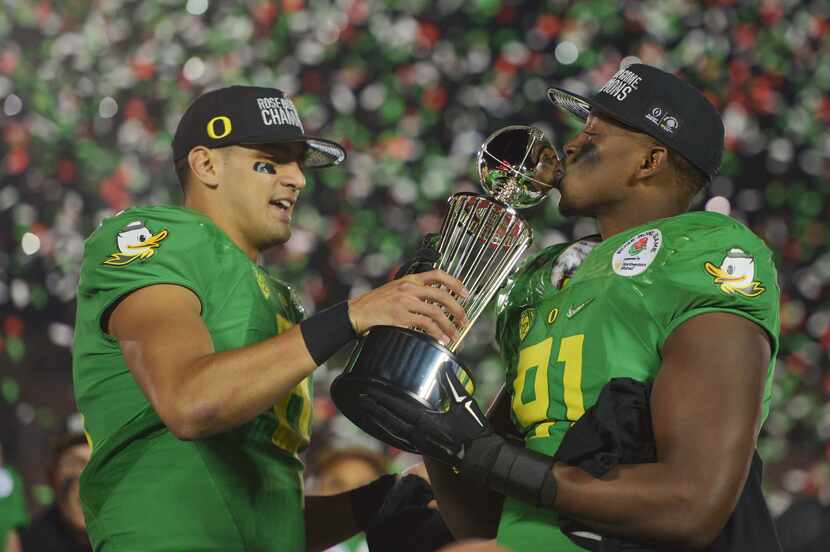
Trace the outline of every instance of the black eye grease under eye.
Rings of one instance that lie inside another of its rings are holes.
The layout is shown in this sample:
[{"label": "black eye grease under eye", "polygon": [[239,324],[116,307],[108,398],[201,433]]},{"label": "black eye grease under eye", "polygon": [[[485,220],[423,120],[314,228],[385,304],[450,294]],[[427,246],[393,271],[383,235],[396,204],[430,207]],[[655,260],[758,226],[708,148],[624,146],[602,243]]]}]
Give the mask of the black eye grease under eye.
[{"label": "black eye grease under eye", "polygon": [[575,154],[571,160],[571,163],[575,163],[584,159],[587,162],[592,166],[596,166],[600,162],[600,157],[598,149],[595,144],[591,142],[587,142],[580,151]]},{"label": "black eye grease under eye", "polygon": [[256,172],[271,174],[276,174],[276,170],[273,164],[260,161],[256,161],[253,166],[253,170]]}]

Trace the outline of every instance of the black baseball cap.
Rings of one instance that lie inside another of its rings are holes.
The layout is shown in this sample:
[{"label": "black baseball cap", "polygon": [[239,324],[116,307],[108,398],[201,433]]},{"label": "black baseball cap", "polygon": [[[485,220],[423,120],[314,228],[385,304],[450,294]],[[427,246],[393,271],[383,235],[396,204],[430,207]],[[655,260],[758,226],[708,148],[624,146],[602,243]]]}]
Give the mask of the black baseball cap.
[{"label": "black baseball cap", "polygon": [[341,163],[347,157],[344,148],[338,143],[320,138],[305,136],[303,126],[293,102],[281,90],[273,88],[235,85],[210,91],[196,98],[187,109],[179,122],[172,143],[174,161],[178,161],[188,155],[191,149],[197,146],[216,148],[233,145],[253,145],[279,143],[305,143],[306,149],[301,165],[306,168],[326,167]]},{"label": "black baseball cap", "polygon": [[718,174],[723,152],[724,140],[724,126],[719,112],[701,92],[676,76],[652,66],[637,63],[621,69],[601,88],[588,99],[560,88],[552,87],[548,89],[548,97],[556,105],[584,121],[592,111],[607,116],[627,126],[651,136],[669,148],[677,152],[711,179]]}]

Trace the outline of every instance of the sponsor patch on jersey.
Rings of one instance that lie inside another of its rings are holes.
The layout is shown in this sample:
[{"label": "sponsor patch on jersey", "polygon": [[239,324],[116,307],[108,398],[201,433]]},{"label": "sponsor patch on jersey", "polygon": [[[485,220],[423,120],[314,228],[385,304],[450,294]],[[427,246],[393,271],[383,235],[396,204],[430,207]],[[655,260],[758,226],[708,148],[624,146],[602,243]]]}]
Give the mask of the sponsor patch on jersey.
[{"label": "sponsor patch on jersey", "polygon": [[146,261],[152,257],[160,246],[162,241],[168,237],[169,232],[165,229],[155,234],[151,231],[143,221],[137,220],[124,226],[116,236],[116,244],[118,251],[111,254],[102,264],[119,267],[127,265],[136,260]]},{"label": "sponsor patch on jersey", "polygon": [[660,229],[651,229],[634,236],[617,249],[612,258],[612,269],[618,275],[626,277],[632,277],[643,273],[654,260],[662,245],[662,235]]},{"label": "sponsor patch on jersey", "polygon": [[533,308],[523,310],[520,316],[519,329],[519,337],[520,341],[524,340],[528,334],[533,322],[535,315],[535,309]]},{"label": "sponsor patch on jersey", "polygon": [[751,298],[761,295],[765,290],[760,281],[755,280],[755,268],[754,257],[741,249],[736,247],[728,250],[719,266],[707,261],[704,265],[706,272],[715,278],[713,283],[720,286],[721,291],[729,295],[737,294]]}]

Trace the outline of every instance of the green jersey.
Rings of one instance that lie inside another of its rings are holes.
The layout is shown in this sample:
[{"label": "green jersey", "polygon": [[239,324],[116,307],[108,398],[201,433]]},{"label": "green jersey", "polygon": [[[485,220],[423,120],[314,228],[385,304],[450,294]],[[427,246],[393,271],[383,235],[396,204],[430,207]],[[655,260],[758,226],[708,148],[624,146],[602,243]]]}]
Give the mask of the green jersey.
[{"label": "green jersey", "polygon": [[91,460],[81,477],[81,498],[94,550],[305,551],[301,473],[304,466],[296,454],[308,444],[311,420],[311,382],[306,378],[277,405],[237,428],[203,440],[183,441],[172,435],[146,398],[129,371],[118,343],[102,328],[103,317],[120,298],[142,287],[159,284],[179,285],[190,289],[201,301],[201,315],[217,352],[235,349],[270,338],[302,320],[303,312],[289,288],[271,277],[253,262],[206,216],[179,206],[132,208],[104,221],[86,242],[78,295],[73,366],[75,395],[93,451]]},{"label": "green jersey", "polygon": [[[776,272],[769,249],[748,228],[732,218],[710,212],[694,212],[659,220],[619,233],[602,242],[589,239],[550,247],[525,263],[499,297],[497,336],[507,368],[506,383],[511,396],[513,422],[523,435],[527,447],[552,456],[556,451],[566,430],[596,401],[601,388],[613,377],[627,377],[642,381],[652,381],[661,367],[661,348],[674,330],[690,318],[709,312],[727,312],[755,322],[768,333],[772,348],[763,401],[762,420],[768,415],[771,383],[779,333],[779,295]],[[581,550],[559,531],[556,513],[507,499],[499,530],[499,541],[515,550]]]}]

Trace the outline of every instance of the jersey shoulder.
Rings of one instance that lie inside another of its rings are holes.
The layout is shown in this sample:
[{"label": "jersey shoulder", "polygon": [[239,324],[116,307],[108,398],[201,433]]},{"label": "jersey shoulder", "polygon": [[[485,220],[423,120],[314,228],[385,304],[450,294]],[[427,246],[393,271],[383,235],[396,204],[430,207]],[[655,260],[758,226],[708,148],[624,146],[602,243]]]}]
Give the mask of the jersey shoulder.
[{"label": "jersey shoulder", "polygon": [[544,294],[547,289],[552,266],[561,253],[571,246],[572,241],[559,244],[552,245],[525,259],[506,281],[497,296],[496,306],[498,315],[508,308],[529,304],[536,297]]},{"label": "jersey shoulder", "polygon": [[85,242],[85,258],[96,255],[104,257],[99,261],[108,266],[125,266],[137,260],[149,259],[163,248],[178,248],[199,245],[216,238],[217,229],[208,217],[197,212],[181,207],[166,205],[129,208],[103,220]]},{"label": "jersey shoulder", "polygon": [[201,298],[209,281],[215,279],[222,266],[220,254],[230,240],[204,215],[182,207],[163,205],[130,208],[104,220],[86,241],[78,291],[83,296],[105,292],[118,294],[156,283],[176,283],[191,288]]},{"label": "jersey shoulder", "polygon": [[684,272],[690,272],[695,278],[704,276],[720,287],[721,291],[752,297],[760,295],[769,288],[772,295],[778,296],[777,273],[772,253],[763,240],[742,223],[734,218],[711,212],[694,212],[666,219],[657,227],[662,233],[663,244],[666,249],[663,272],[682,279]]}]

